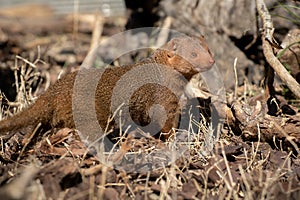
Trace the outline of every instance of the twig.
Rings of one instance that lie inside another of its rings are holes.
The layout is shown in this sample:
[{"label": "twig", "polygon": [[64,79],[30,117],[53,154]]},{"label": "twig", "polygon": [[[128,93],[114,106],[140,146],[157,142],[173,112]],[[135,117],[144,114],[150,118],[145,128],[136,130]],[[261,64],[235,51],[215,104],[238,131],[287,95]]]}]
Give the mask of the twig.
[{"label": "twig", "polygon": [[104,19],[99,13],[96,13],[95,16],[94,22],[94,26],[91,40],[90,45],[90,47],[87,55],[83,64],[84,67],[89,68],[92,66],[93,66],[94,60],[95,62],[96,56],[94,52],[93,54],[93,50],[99,45],[99,41],[103,31]]},{"label": "twig", "polygon": [[20,56],[16,55],[16,58],[22,61],[27,64],[33,68],[37,68],[35,64],[24,58]]},{"label": "twig", "polygon": [[[95,198],[95,175],[91,175],[93,176],[90,176],[89,183],[89,189],[88,187],[89,193],[89,199],[91,200]],[[103,199],[103,193],[101,193],[100,198]],[[100,191],[104,191],[104,190],[102,187],[98,189],[100,189]]]},{"label": "twig", "polygon": [[159,48],[160,47],[167,42],[169,33],[170,31],[169,29],[172,23],[172,18],[170,17],[168,17],[164,20],[163,25],[161,31],[158,36],[158,38],[156,42],[156,48]]},{"label": "twig", "polygon": [[96,13],[95,16],[94,27],[93,31],[92,36],[90,47],[89,53],[90,52],[98,46],[99,40],[102,34],[103,30],[103,17],[98,13]]},{"label": "twig", "polygon": [[259,124],[257,124],[258,136],[258,140],[257,145],[255,149],[255,151],[253,151],[251,155],[252,155],[252,157],[251,161],[248,166],[246,170],[248,170],[253,164],[258,153],[259,148],[260,144],[261,134]]},{"label": "twig", "polygon": [[85,176],[97,175],[97,174],[101,172],[103,168],[103,164],[100,164],[93,166],[89,168],[83,169],[81,169],[81,174]]},{"label": "twig", "polygon": [[235,79],[235,84],[234,95],[234,99],[238,98],[237,97],[237,93],[238,83],[238,78],[237,71],[236,67],[238,58],[236,57],[234,60],[234,66],[233,64]]},{"label": "twig", "polygon": [[[224,158],[224,162],[227,170],[230,183],[230,184],[227,185],[228,189],[229,190],[231,191],[235,185],[236,184],[233,180],[232,174],[228,162],[225,152],[224,147],[224,145],[221,141],[221,149],[223,150],[221,150],[223,158]],[[224,180],[226,179],[224,176]]]},{"label": "twig", "polygon": [[100,184],[98,192],[98,195],[99,199],[103,199],[104,194],[105,186],[107,175],[108,167],[104,165],[102,165],[102,174],[100,180]]},{"label": "twig", "polygon": [[297,82],[289,73],[276,57],[274,56],[271,45],[269,43],[264,37],[263,40],[263,50],[266,58],[268,62],[281,79],[298,98],[300,98],[300,86]]},{"label": "twig", "polygon": [[[145,188],[149,188],[149,182],[150,174],[152,173],[148,172],[147,175],[145,184]],[[148,200],[148,190],[145,190],[145,192],[144,199],[147,200]]]},{"label": "twig", "polygon": [[74,0],[73,15],[73,38],[76,39],[77,39],[79,26],[79,0]]},{"label": "twig", "polygon": [[289,135],[281,126],[274,121],[272,121],[272,123],[280,133],[282,133],[284,136],[290,143],[294,148],[298,155],[300,155],[300,151],[298,145],[293,141],[294,137],[290,136]]},{"label": "twig", "polygon": [[274,70],[278,75],[280,78],[297,97],[298,98],[300,98],[300,86],[297,82],[289,73],[286,69],[280,62],[276,56],[274,55],[272,46],[278,48],[279,46],[273,37],[274,30],[272,20],[270,15],[264,2],[264,0],[256,0],[257,9],[260,16],[262,18],[264,31],[263,34],[262,38],[263,48],[263,52],[265,56],[267,61]]},{"label": "twig", "polygon": [[253,195],[254,195],[253,191],[252,191],[249,183],[248,180],[250,177],[248,178],[246,177],[245,172],[241,165],[239,164],[238,166],[240,174],[241,174],[241,178],[242,182],[245,186],[246,189],[244,193],[245,193],[245,199],[252,199],[250,200],[254,199]]},{"label": "twig", "polygon": [[25,150],[29,144],[36,135],[38,133],[38,129],[41,127],[41,123],[40,123],[35,127],[34,131],[33,131],[28,139],[22,149],[21,152],[20,152],[18,157],[17,160],[16,168],[17,168],[20,161],[21,157],[25,151]]}]

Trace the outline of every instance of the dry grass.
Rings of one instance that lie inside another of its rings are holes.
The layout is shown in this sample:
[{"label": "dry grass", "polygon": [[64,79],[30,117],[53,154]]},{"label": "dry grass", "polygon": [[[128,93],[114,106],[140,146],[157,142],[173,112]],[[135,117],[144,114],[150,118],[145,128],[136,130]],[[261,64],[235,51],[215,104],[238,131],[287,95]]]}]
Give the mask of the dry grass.
[{"label": "dry grass", "polygon": [[[72,142],[75,135],[68,132],[67,136],[55,144],[47,133],[36,144],[32,143],[33,137],[22,145],[15,162],[11,162],[5,160],[2,168],[6,170],[0,175],[11,174],[6,183],[1,180],[1,184],[8,185],[22,182],[20,174],[27,172],[23,167],[32,162],[32,156],[40,161],[39,173],[32,179],[29,185],[24,183],[22,187],[27,195],[27,199],[31,198],[38,199],[49,199],[52,191],[49,187],[57,188],[55,184],[44,180],[42,174],[52,173],[56,174],[63,173],[59,170],[64,169],[64,176],[59,178],[60,183],[67,180],[63,179],[66,175],[78,172],[83,180],[79,183],[66,189],[55,189],[58,194],[58,199],[104,199],[110,195],[115,197],[116,192],[121,199],[210,199],[214,197],[220,199],[277,199],[277,195],[285,195],[284,197],[292,198],[299,189],[299,184],[296,188],[292,162],[300,162],[291,153],[285,152],[280,149],[273,149],[267,144],[261,141],[259,136],[258,141],[245,143],[241,138],[236,136],[232,133],[223,136],[216,144],[213,152],[208,152],[205,148],[205,142],[209,131],[206,120],[203,116],[201,122],[192,122],[200,128],[196,133],[192,128],[188,131],[176,130],[177,134],[186,135],[189,139],[188,147],[181,157],[177,158],[175,154],[171,154],[171,163],[156,170],[143,171],[138,173],[132,172],[128,173],[125,169],[142,164],[154,162],[145,158],[141,159],[141,154],[161,156],[162,160],[165,156],[156,152],[167,147],[178,149],[188,143],[172,143],[172,140],[164,142],[148,136],[139,139],[126,135],[121,135],[115,147],[117,151],[108,153],[105,158],[114,163],[120,164],[124,169],[113,170],[113,166],[106,166],[99,162],[92,156],[86,154],[86,149],[83,154],[78,153],[80,148],[74,148]],[[30,87],[41,74],[37,69],[36,64],[42,62],[38,59],[32,63],[22,57],[17,57],[15,66],[16,86],[18,94],[15,102],[9,102],[10,109],[1,111],[2,116],[8,116],[25,108],[34,101],[36,95]],[[42,148],[48,143],[52,150],[61,147],[65,152],[52,157],[47,158],[50,154],[37,149]],[[129,156],[136,158],[134,165],[122,166],[122,162]],[[237,98],[244,99],[251,91],[246,94],[237,92]],[[60,167],[59,163],[66,159],[69,161]],[[6,151],[2,151],[2,155],[8,156],[11,161],[13,158],[9,157]],[[8,170],[9,166],[14,167],[14,171]],[[11,141],[1,146],[10,145]],[[19,180],[10,183],[11,179]],[[251,86],[247,85],[247,89],[251,90]],[[57,136],[59,131],[52,133]],[[275,159],[280,154],[282,158]],[[5,191],[5,186],[0,191]],[[112,179],[114,172],[116,177]]]},{"label": "dry grass", "polygon": [[[10,108],[2,111],[0,116],[0,120],[1,119],[6,116],[11,116],[16,113],[19,112],[27,107],[35,101],[38,95],[37,94],[39,90],[46,90],[50,84],[49,79],[49,75],[46,71],[41,72],[38,67],[40,65],[45,65],[46,63],[40,59],[40,55],[38,51],[38,57],[32,62],[20,56],[16,56],[15,61],[15,66],[11,67],[14,72],[15,83],[16,91],[17,95],[14,102],[11,102],[1,93],[0,99],[4,99],[9,107]],[[33,87],[39,85],[40,88],[42,79],[44,79],[43,89],[41,88],[35,89],[33,92]]]}]

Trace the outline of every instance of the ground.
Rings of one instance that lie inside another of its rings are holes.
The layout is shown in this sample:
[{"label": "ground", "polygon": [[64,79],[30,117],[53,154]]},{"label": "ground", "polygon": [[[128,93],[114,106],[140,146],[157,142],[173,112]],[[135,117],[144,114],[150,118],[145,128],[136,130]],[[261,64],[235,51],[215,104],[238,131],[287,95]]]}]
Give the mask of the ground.
[{"label": "ground", "polygon": [[[188,149],[179,157],[169,165],[158,168],[153,167],[161,164],[156,160],[139,159],[139,153],[155,154],[158,149],[164,150],[169,141],[163,141],[149,137],[139,139],[127,137],[122,139],[119,144],[119,150],[111,159],[120,167],[104,165],[81,141],[76,130],[67,128],[61,129],[14,132],[13,136],[1,138],[0,173],[0,197],[8,199],[218,199],[300,199],[300,172],[299,143],[300,123],[299,102],[287,88],[276,88],[276,96],[266,98],[263,87],[246,83],[236,88],[236,94],[229,93],[225,110],[226,114],[221,136],[212,149],[203,145],[208,133],[205,123],[199,124],[202,128],[194,134]],[[29,20],[20,20],[1,18],[0,41],[0,74],[2,98],[2,118],[12,115],[30,104],[61,76],[79,68],[90,48],[93,25],[87,21],[81,22],[79,28],[74,31],[74,23],[69,19],[64,17],[60,20],[47,20],[47,25]],[[105,21],[102,37],[107,37],[122,30],[125,24],[125,19],[118,18]],[[130,160],[129,153],[136,154],[135,161]],[[275,112],[271,112],[276,100]],[[131,56],[132,62],[137,58]],[[153,170],[147,166],[152,164]],[[163,156],[160,152],[156,156]]]}]

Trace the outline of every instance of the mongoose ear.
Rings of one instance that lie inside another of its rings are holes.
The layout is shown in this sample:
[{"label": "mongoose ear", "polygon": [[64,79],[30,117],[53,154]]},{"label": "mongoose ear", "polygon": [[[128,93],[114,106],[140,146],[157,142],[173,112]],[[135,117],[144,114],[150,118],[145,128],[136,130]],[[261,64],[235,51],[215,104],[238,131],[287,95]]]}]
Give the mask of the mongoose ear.
[{"label": "mongoose ear", "polygon": [[170,58],[174,57],[175,53],[172,51],[167,51],[167,57]]},{"label": "mongoose ear", "polygon": [[196,38],[198,38],[201,42],[205,41],[205,39],[204,35],[199,35],[201,36],[196,36]]},{"label": "mongoose ear", "polygon": [[176,39],[172,39],[169,43],[167,47],[168,50],[167,55],[170,59],[171,58],[175,55],[176,55],[177,50],[178,46],[177,41]]}]

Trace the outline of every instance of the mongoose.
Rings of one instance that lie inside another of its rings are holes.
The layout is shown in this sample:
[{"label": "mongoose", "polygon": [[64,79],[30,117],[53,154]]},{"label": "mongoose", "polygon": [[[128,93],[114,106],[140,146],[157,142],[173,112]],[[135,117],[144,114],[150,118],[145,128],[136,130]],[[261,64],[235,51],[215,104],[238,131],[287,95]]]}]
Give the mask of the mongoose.
[{"label": "mongoose", "polygon": [[[171,40],[161,48],[155,50],[153,54],[148,58],[135,64],[117,67],[107,68],[102,75],[98,83],[95,95],[95,108],[98,121],[103,130],[107,125],[108,118],[112,115],[111,106],[111,100],[114,87],[124,74],[140,66],[150,64],[159,64],[166,68],[175,70],[181,74],[186,80],[190,80],[193,75],[210,69],[215,62],[210,52],[206,42],[203,36],[198,37],[194,36],[190,37],[186,36],[171,39]],[[63,127],[76,128],[75,125],[72,112],[72,99],[74,83],[78,72],[73,72],[63,77],[57,81],[43,94],[38,98],[34,104],[30,106],[25,110],[7,119],[0,121],[0,136],[10,131],[15,131],[27,127],[33,127],[40,123],[44,126],[51,128],[59,128]],[[149,110],[153,104],[158,104],[166,108],[166,123],[161,127],[161,131],[168,132],[172,127],[176,128],[178,121],[179,100],[167,87],[152,83],[144,85],[134,92],[130,100],[129,110],[133,121],[139,125],[144,126],[150,123]],[[186,83],[177,77],[169,77],[165,80],[172,80],[171,84],[176,83],[178,86],[179,90],[183,90]],[[115,122],[111,122],[112,128]]]}]

